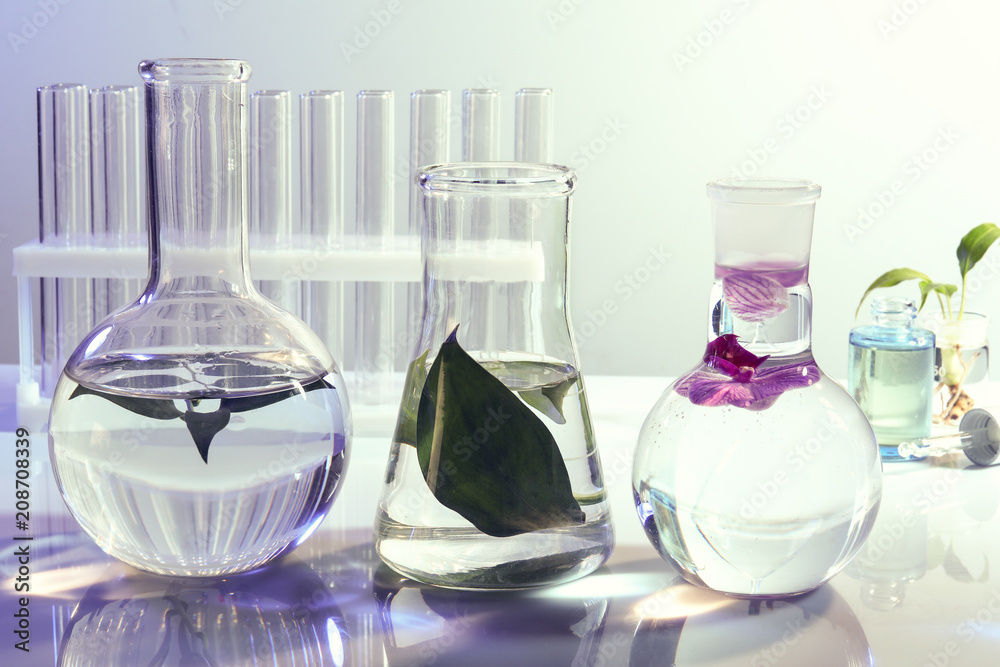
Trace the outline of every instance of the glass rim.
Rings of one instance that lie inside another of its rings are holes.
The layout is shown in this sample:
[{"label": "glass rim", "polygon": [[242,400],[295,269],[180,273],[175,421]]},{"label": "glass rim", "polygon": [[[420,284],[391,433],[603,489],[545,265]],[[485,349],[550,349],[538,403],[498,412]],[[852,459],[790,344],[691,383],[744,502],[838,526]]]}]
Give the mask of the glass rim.
[{"label": "glass rim", "polygon": [[977,311],[968,310],[964,310],[962,314],[962,320],[956,316],[950,317],[940,311],[934,311],[924,316],[928,319],[933,319],[945,323],[953,323],[958,324],[963,323],[970,323],[979,324],[985,322],[989,322],[991,318],[989,314]]},{"label": "glass rim", "polygon": [[965,346],[986,344],[988,337],[988,332],[991,319],[989,314],[968,310],[963,313],[961,320],[954,317],[949,318],[943,313],[936,311],[923,316],[922,321],[924,326],[937,335],[938,346],[960,344]]},{"label": "glass rim", "polygon": [[901,296],[877,296],[872,299],[871,308],[873,313],[887,314],[908,312],[911,311],[915,314],[917,311],[916,303],[912,298]]},{"label": "glass rim", "polygon": [[812,203],[821,196],[821,185],[806,179],[767,178],[724,178],[707,183],[708,195],[712,200],[729,203],[795,205]]},{"label": "glass rim", "polygon": [[559,164],[519,162],[457,162],[431,165],[420,168],[415,178],[416,184],[427,192],[447,192],[492,194],[512,196],[557,196],[570,194],[575,187],[576,173],[572,168]]},{"label": "glass rim", "polygon": [[252,72],[249,62],[237,59],[205,58],[165,58],[140,61],[138,68],[140,74],[147,84],[158,83],[244,83],[250,79]]}]

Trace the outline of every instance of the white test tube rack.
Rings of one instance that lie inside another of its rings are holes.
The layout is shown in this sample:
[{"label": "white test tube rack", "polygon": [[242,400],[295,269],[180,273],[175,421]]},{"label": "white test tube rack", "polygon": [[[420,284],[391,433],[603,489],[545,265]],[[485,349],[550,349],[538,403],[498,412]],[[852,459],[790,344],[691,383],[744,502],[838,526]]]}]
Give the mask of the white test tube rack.
[{"label": "white test tube rack", "polygon": [[[41,350],[39,300],[42,279],[76,278],[142,281],[148,276],[148,257],[146,244],[123,245],[98,234],[71,239],[70,244],[59,238],[50,242],[30,241],[13,249],[13,273],[17,286],[18,313],[19,375],[16,391],[17,422],[36,433],[46,428],[51,399],[41,391],[39,359]],[[373,282],[418,284],[424,279],[419,236],[409,235],[389,235],[374,249],[366,236],[345,235],[340,243],[331,243],[327,237],[298,234],[280,248],[254,247],[251,237],[250,260],[253,278],[258,281]],[[466,256],[456,257],[456,261],[474,263],[484,280],[511,281],[537,280],[544,275],[543,256],[533,244],[508,243],[467,248]],[[398,407],[398,396],[393,402],[375,406],[351,405],[355,433],[361,435],[391,435]],[[212,261],[211,250],[192,249],[192,261],[202,266]],[[523,132],[532,128],[517,127],[518,141],[523,142]],[[102,319],[107,313],[95,313],[95,321]],[[400,373],[395,383],[401,390],[402,377]],[[65,341],[71,350],[78,341]]]}]

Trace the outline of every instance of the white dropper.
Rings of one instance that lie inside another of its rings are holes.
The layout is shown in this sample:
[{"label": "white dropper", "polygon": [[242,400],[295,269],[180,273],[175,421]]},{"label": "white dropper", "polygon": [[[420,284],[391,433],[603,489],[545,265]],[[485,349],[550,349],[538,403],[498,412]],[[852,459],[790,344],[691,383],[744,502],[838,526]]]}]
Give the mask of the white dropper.
[{"label": "white dropper", "polygon": [[903,457],[919,457],[940,456],[961,451],[974,463],[981,466],[989,466],[995,464],[1000,458],[1000,422],[998,418],[999,408],[975,408],[966,413],[961,420],[958,433],[925,438],[915,441],[905,442],[898,444],[898,454]]}]

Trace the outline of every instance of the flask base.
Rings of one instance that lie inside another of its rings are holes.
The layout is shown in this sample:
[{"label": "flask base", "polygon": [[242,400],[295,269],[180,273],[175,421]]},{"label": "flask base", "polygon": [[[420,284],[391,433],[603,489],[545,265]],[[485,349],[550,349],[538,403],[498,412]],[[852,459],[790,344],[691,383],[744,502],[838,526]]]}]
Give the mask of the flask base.
[{"label": "flask base", "polygon": [[502,538],[488,536],[471,527],[422,527],[402,524],[380,515],[377,525],[375,543],[376,551],[386,565],[401,575],[424,584],[462,590],[528,589],[564,583],[585,576],[600,567],[610,556],[614,544],[613,531],[609,520],[599,520],[569,529],[553,529]]}]

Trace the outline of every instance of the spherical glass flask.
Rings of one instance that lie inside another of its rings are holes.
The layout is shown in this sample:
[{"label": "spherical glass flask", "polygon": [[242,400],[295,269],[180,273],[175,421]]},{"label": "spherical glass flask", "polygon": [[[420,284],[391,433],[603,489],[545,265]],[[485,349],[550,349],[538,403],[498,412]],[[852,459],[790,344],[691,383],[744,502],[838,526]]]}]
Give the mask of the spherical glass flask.
[{"label": "spherical glass flask", "polygon": [[157,60],[140,63],[146,94],[150,212],[149,281],[141,296],[100,323],[72,353],[54,392],[49,425],[50,454],[60,491],[80,525],[106,552],[133,566],[161,574],[201,576],[225,575],[254,568],[299,545],[324,519],[336,495],[346,462],[351,417],[338,366],[320,340],[303,322],[261,296],[250,278],[247,253],[246,123],[248,63],[234,60]]},{"label": "spherical glass flask", "polygon": [[815,589],[845,566],[870,532],[882,493],[880,453],[869,421],[847,392],[818,368],[810,352],[811,293],[807,280],[814,206],[821,189],[808,181],[726,180],[710,183],[716,250],[715,280],[711,299],[709,344],[701,363],[667,388],[646,419],[639,437],[633,465],[633,491],[639,517],[653,546],[692,583],[727,593],[748,596],[786,596]]}]

